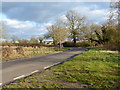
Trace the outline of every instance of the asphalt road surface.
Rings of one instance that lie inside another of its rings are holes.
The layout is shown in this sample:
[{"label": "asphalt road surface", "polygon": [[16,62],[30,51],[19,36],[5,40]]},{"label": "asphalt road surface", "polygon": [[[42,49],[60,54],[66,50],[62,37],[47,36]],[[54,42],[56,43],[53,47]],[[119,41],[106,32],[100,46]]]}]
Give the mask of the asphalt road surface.
[{"label": "asphalt road surface", "polygon": [[0,85],[3,85],[13,81],[17,79],[19,79],[23,77],[28,76],[36,72],[41,71],[50,67],[54,65],[56,65],[67,60],[68,60],[73,57],[86,51],[88,49],[82,48],[71,48],[71,50],[66,51],[58,53],[44,55],[32,57],[31,58],[21,59],[11,61],[2,63],[2,69],[0,69],[0,76],[2,72],[2,82],[0,82]]}]

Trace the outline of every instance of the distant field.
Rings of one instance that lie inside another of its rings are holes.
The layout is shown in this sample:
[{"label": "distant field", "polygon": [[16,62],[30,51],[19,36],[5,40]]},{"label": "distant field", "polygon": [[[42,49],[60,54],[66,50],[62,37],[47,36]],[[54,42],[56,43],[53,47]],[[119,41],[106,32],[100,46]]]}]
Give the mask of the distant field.
[{"label": "distant field", "polygon": [[119,87],[119,83],[120,83],[119,79],[120,77],[118,73],[119,71],[120,66],[118,66],[119,60],[118,52],[93,49],[89,50],[89,51],[75,57],[64,63],[60,65],[58,65],[44,71],[37,73],[34,74],[26,78],[18,80],[10,84],[3,87],[4,88],[116,88],[113,90],[117,90]]},{"label": "distant field", "polygon": [[3,50],[2,55],[2,62],[4,62],[16,59],[25,58],[34,56],[47,54],[51,53],[55,53],[66,50],[70,49],[68,48],[60,48],[62,49],[55,47],[42,47],[38,48],[26,47],[22,47],[22,50],[24,51],[20,51],[20,53],[17,52],[15,48],[18,48],[14,46],[14,47],[9,48],[11,49],[11,51],[9,50],[4,52]]}]

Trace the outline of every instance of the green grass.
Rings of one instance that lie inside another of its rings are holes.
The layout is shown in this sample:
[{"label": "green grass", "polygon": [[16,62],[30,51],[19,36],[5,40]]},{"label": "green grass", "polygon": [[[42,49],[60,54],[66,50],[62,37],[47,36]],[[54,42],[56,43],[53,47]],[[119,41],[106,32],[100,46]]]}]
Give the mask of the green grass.
[{"label": "green grass", "polygon": [[115,54],[107,52],[102,52],[101,50],[97,49],[91,49],[89,51],[77,56],[62,64],[58,65],[46,70],[32,75],[24,79],[17,80],[14,82],[10,84],[3,87],[4,88],[78,88],[82,87],[91,88],[116,88],[113,90],[117,90],[119,86],[118,84],[120,83],[119,78],[119,70],[120,66],[118,66],[119,62],[120,59],[118,58],[119,56]]}]

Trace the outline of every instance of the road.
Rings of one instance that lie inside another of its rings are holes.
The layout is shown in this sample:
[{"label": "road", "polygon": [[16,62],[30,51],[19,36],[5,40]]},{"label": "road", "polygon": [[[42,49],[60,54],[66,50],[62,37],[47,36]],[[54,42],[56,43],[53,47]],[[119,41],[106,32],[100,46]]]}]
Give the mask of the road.
[{"label": "road", "polygon": [[86,51],[86,49],[84,48],[71,48],[71,50],[66,51],[58,53],[44,55],[32,57],[30,58],[28,58],[16,60],[11,61],[2,63],[2,69],[0,69],[0,76],[2,72],[2,82],[0,82],[0,85],[3,85],[13,81],[17,79],[19,79],[26,76],[30,76],[29,75],[39,71],[41,71],[50,67],[54,65],[56,65],[67,60],[68,60],[73,57],[77,55]]}]

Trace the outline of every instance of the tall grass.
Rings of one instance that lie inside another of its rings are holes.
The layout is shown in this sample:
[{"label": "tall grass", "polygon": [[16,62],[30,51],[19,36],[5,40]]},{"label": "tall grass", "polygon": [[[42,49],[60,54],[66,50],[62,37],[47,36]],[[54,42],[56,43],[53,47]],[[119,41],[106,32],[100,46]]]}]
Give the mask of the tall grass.
[{"label": "tall grass", "polygon": [[40,48],[26,47],[16,48],[18,47],[9,47],[11,48],[7,47],[3,48],[2,53],[2,60],[3,62],[15,59],[23,58],[35,56],[40,55],[51,53],[55,53],[60,51],[64,51],[65,49],[64,48],[60,49],[57,47],[43,47],[41,46]]}]

